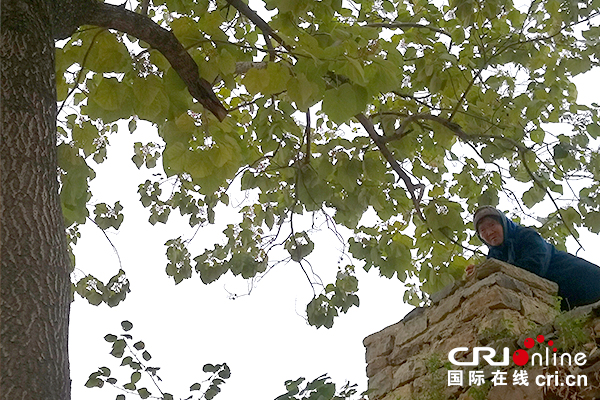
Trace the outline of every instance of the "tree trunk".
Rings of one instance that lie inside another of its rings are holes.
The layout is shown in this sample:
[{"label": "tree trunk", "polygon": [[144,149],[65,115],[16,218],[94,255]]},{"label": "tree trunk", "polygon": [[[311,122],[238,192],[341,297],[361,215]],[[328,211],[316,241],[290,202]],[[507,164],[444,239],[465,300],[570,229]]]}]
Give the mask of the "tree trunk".
[{"label": "tree trunk", "polygon": [[1,344],[0,391],[2,399],[53,400],[70,399],[70,383],[68,357],[68,330],[70,299],[70,263],[66,249],[65,230],[60,202],[56,154],[56,103],[51,0],[2,0],[1,31],[1,82],[0,181],[0,326]]}]

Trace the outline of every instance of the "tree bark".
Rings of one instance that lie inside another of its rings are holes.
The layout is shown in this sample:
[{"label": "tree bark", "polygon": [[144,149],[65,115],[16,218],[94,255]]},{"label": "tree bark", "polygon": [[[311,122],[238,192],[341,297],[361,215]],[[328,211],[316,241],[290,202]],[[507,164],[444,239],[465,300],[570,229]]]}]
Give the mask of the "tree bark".
[{"label": "tree bark", "polygon": [[212,91],[210,84],[199,76],[197,66],[172,33],[161,28],[146,17],[92,0],[1,0],[0,149],[0,400],[70,400],[70,382],[68,352],[68,332],[71,295],[70,266],[57,176],[56,83],[54,63],[55,49],[53,40],[69,37],[78,26],[87,23],[131,31],[142,39],[158,45],[187,84],[191,94],[221,120],[228,114]]},{"label": "tree bark", "polygon": [[0,198],[0,340],[1,344],[0,393],[1,399],[70,400],[70,382],[68,356],[68,331],[70,300],[70,262],[67,254],[65,230],[60,202],[57,175],[56,132],[56,104],[52,15],[52,2],[43,0],[2,0],[1,35],[1,65]]}]

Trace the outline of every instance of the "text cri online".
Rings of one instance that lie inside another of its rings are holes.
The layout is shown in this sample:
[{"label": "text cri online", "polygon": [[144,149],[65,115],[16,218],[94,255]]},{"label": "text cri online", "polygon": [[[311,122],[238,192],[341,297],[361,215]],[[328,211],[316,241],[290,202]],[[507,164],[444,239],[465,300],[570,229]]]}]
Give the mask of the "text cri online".
[{"label": "text cri online", "polygon": [[564,380],[563,382],[557,373],[553,375],[548,374],[546,375],[537,375],[535,379],[536,386],[556,386],[554,387],[563,386],[579,386],[579,387],[588,385],[587,376],[585,375],[568,375],[564,376]]},{"label": "text cri online", "polygon": [[[553,374],[546,374],[538,375],[534,377],[529,375],[527,370],[516,370],[511,373],[498,370],[491,373],[491,381],[494,386],[505,386],[509,385],[516,386],[528,386],[534,384],[540,387],[547,386],[553,387],[568,386],[575,386],[584,387],[588,385],[587,375],[565,375],[561,376],[556,372]],[[468,371],[468,375],[463,373],[467,371],[457,370],[448,370],[448,386],[480,386],[484,384],[486,380],[483,371]]]}]

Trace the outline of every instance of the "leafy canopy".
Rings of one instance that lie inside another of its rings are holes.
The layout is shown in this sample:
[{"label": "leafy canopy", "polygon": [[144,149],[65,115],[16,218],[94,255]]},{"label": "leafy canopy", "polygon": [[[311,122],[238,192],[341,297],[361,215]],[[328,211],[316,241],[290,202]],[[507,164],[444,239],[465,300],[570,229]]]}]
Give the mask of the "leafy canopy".
[{"label": "leafy canopy", "polygon": [[[91,204],[90,181],[95,177],[94,167],[110,156],[109,137],[118,132],[117,121],[126,119],[132,132],[141,119],[156,125],[161,142],[135,143],[132,160],[137,167],[156,171],[155,178],[141,183],[138,192],[152,224],[166,223],[174,210],[187,217],[192,228],[215,222],[215,206],[229,203],[228,190],[235,180],[250,195],[240,211],[241,222],[227,226],[223,239],[202,254],[192,254],[188,247],[191,235],[168,240],[166,273],[178,283],[197,274],[204,283],[211,283],[228,272],[250,279],[277,265],[270,250],[278,246],[305,269],[310,283],[308,258],[316,246],[311,229],[299,230],[294,223],[303,214],[331,227],[346,227],[351,233],[345,249],[367,269],[376,268],[385,277],[420,283],[424,292],[434,292],[460,275],[472,253],[462,248],[479,244],[468,226],[469,214],[479,205],[511,200],[519,215],[538,215],[543,236],[560,246],[580,227],[600,233],[600,159],[594,141],[600,134],[598,105],[580,105],[572,78],[598,65],[600,1],[554,0],[526,1],[517,6],[509,0],[435,2],[422,0],[255,0],[246,9],[240,0],[152,0],[147,16],[174,34],[196,62],[202,77],[210,82],[229,115],[221,122],[192,98],[177,72],[159,51],[127,34],[101,28],[84,27],[56,49],[60,144],[61,196],[71,244],[79,237],[77,227],[89,217],[102,229],[118,229],[124,217],[121,204]],[[330,328],[336,315],[359,303],[353,265],[339,270],[336,281],[324,286],[307,307],[309,323]],[[90,275],[76,283],[76,291],[93,304],[118,305],[130,288],[122,270],[107,285]],[[550,212],[529,211],[543,201],[555,204]],[[251,10],[266,7],[268,23]],[[418,303],[421,298],[409,290],[406,299]]]}]

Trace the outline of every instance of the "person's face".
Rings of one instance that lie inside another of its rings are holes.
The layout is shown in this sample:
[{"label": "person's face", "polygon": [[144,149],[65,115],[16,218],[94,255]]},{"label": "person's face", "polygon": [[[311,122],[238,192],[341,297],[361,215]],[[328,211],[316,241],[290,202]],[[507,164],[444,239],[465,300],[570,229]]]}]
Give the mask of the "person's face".
[{"label": "person's face", "polygon": [[503,228],[501,224],[495,219],[490,217],[486,217],[480,222],[478,226],[478,230],[479,234],[484,241],[488,244],[492,246],[499,246],[503,243],[504,239]]}]

